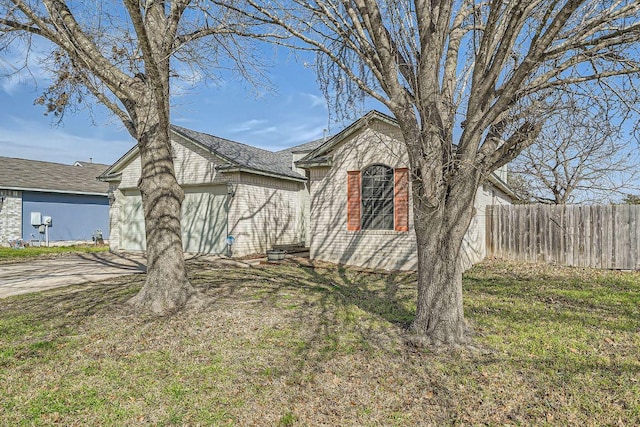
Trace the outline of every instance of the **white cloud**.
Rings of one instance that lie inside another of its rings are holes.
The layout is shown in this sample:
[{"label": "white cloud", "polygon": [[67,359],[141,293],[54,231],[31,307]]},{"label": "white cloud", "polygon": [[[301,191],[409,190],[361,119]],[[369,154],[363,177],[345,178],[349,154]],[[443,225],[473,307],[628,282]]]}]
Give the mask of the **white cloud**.
[{"label": "white cloud", "polygon": [[228,129],[229,132],[234,133],[239,133],[251,131],[254,131],[255,128],[261,126],[267,122],[267,120],[251,119],[252,120],[245,121],[235,125]]},{"label": "white cloud", "polygon": [[187,124],[195,123],[199,122],[195,120],[187,117],[176,117],[171,120],[172,123],[176,123]]},{"label": "white cloud", "polygon": [[22,158],[70,164],[77,160],[87,161],[91,157],[95,163],[111,164],[134,145],[134,141],[125,137],[120,133],[114,132],[104,135],[104,129],[96,127],[90,136],[80,136],[71,134],[60,128],[47,127],[37,122],[14,117],[10,118],[0,125],[0,152],[2,156]]},{"label": "white cloud", "polygon": [[300,144],[313,141],[322,137],[326,126],[317,125],[313,125],[303,125],[297,126],[290,128],[287,133],[289,137],[283,141],[287,146]]},{"label": "white cloud", "polygon": [[250,133],[253,135],[261,135],[278,133],[280,129],[276,126],[270,126],[268,127],[262,128],[254,130]]},{"label": "white cloud", "polygon": [[327,108],[327,104],[326,100],[324,96],[319,96],[314,94],[306,93],[301,93],[302,97],[307,99],[310,103],[309,107],[312,108],[318,107],[320,106],[326,109]]}]

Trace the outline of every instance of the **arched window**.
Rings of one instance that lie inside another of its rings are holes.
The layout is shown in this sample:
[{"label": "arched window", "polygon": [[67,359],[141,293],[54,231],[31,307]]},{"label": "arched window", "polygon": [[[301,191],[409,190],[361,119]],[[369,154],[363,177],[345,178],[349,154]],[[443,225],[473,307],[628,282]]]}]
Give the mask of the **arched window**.
[{"label": "arched window", "polygon": [[361,225],[361,229],[389,230],[393,230],[394,226],[394,173],[393,169],[384,165],[372,165],[362,171],[362,185],[361,189],[362,195],[361,204],[362,202]]}]

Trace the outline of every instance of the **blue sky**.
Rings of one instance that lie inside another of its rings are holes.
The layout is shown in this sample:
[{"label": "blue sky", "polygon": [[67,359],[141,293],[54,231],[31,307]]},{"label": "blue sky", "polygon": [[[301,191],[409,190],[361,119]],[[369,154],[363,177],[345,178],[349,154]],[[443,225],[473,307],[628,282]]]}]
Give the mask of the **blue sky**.
[{"label": "blue sky", "polygon": [[[273,84],[272,90],[258,93],[246,83],[230,80],[214,85],[199,85],[185,89],[178,85],[172,104],[172,122],[177,125],[275,151],[322,137],[324,128],[332,134],[344,127],[344,123],[330,122],[326,103],[316,81],[314,70],[292,61],[284,60],[268,71]],[[99,163],[111,164],[133,146],[134,142],[117,119],[113,118],[104,107],[96,106],[92,116],[86,111],[66,115],[59,125],[54,117],[45,115],[45,107],[32,104],[47,85],[47,74],[34,65],[30,75],[23,73],[19,76],[0,79],[0,156],[15,157],[71,164],[76,160],[93,161]]]}]

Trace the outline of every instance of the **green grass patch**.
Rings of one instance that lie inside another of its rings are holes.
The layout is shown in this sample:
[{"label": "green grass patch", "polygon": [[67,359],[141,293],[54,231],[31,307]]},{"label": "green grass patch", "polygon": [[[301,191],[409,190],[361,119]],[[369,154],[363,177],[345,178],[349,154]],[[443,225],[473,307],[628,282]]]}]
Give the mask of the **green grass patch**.
[{"label": "green grass patch", "polygon": [[105,252],[109,250],[108,245],[79,245],[77,246],[35,247],[29,247],[17,249],[5,247],[0,247],[0,262],[5,261],[12,261],[42,257],[49,257],[61,254],[76,253],[88,253]]},{"label": "green grass patch", "polygon": [[77,292],[63,289],[0,300],[0,425],[89,425],[122,426],[148,425],[285,426],[339,425],[346,426],[487,425],[640,425],[640,273],[612,272],[488,261],[473,268],[464,277],[465,313],[484,352],[454,351],[436,354],[405,345],[405,328],[415,313],[415,275],[374,273],[345,268],[306,268],[291,264],[262,266],[258,268],[219,268],[201,261],[189,263],[192,282],[212,300],[206,308],[158,318],[136,313],[124,302],[142,286],[144,275],[114,279]]}]

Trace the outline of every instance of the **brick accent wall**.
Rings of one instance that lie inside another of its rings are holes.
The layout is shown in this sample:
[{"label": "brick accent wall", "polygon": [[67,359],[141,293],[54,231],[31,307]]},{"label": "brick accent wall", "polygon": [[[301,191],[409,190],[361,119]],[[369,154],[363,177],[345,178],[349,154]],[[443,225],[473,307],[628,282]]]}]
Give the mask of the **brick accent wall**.
[{"label": "brick accent wall", "polygon": [[8,240],[11,239],[21,238],[22,230],[22,194],[20,191],[4,190],[0,190],[0,196],[4,196],[4,200],[0,209],[0,245],[4,246],[8,246]]}]

